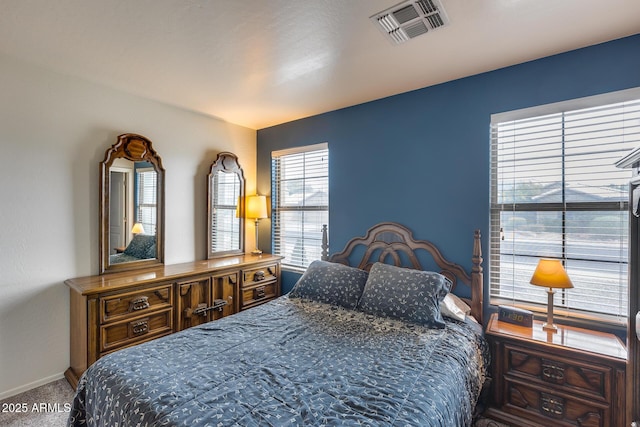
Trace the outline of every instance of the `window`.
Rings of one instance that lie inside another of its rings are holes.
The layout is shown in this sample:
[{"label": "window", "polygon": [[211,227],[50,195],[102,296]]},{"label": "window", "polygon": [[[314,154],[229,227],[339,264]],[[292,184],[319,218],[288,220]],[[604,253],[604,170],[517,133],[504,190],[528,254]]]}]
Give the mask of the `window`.
[{"label": "window", "polygon": [[628,303],[627,283],[628,265],[628,182],[631,177],[630,171],[616,168],[614,163],[640,144],[640,91],[634,90],[493,116],[491,128],[491,202],[490,297],[493,304],[503,303],[507,300],[525,305],[546,303],[546,292],[528,283],[540,257],[562,260],[574,286],[572,290],[556,290],[555,306],[561,309],[593,315],[603,318],[613,316],[619,320],[626,319]]},{"label": "window", "polygon": [[327,143],[289,150],[272,152],[272,219],[273,253],[284,256],[283,266],[298,268],[305,268],[314,260],[321,259],[322,226],[328,223],[329,194],[328,179],[328,150]]},{"label": "window", "polygon": [[156,215],[157,209],[157,174],[153,168],[136,168],[137,195],[137,206],[136,221],[142,224],[146,234],[155,234],[157,221]]},{"label": "window", "polygon": [[210,252],[222,251],[227,251],[240,248],[240,222],[237,217],[238,201],[240,196],[241,186],[240,179],[236,173],[218,172],[213,174],[213,178],[212,188],[214,189],[210,208],[212,213],[210,234],[211,233],[212,239]]}]

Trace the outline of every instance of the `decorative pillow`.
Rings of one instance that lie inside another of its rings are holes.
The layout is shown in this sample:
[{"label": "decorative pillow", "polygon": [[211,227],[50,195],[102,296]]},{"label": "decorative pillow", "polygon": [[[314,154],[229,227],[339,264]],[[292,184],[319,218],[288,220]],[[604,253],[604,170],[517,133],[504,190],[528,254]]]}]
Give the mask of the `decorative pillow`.
[{"label": "decorative pillow", "polygon": [[442,315],[451,318],[462,321],[464,322],[471,309],[465,302],[455,295],[451,293],[448,293],[440,304],[440,310]]},{"label": "decorative pillow", "polygon": [[341,264],[318,260],[311,263],[295,285],[288,296],[293,297],[308,299],[324,303],[341,306],[352,309],[356,308],[357,304],[367,280],[368,273],[363,270]]},{"label": "decorative pillow", "polygon": [[141,259],[147,258],[147,253],[151,246],[155,245],[156,239],[155,235],[136,234],[123,253],[127,255],[135,257]]},{"label": "decorative pillow", "polygon": [[375,263],[371,269],[361,298],[357,308],[365,313],[398,319],[441,329],[445,325],[440,312],[440,303],[449,291],[452,285],[449,279],[438,273],[398,267],[381,263]]},{"label": "decorative pillow", "polygon": [[145,258],[151,259],[156,258],[157,254],[157,247],[154,240],[154,244],[151,245],[147,250]]}]

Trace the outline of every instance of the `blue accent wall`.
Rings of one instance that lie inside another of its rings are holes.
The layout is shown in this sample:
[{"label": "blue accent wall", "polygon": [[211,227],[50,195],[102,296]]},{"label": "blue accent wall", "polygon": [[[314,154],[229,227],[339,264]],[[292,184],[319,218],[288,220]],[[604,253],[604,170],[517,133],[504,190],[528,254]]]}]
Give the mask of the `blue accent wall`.
[{"label": "blue accent wall", "polygon": [[[461,264],[470,271],[474,229],[482,230],[485,256],[485,286],[488,286],[488,270],[490,115],[498,113],[640,86],[640,34],[621,39],[453,81],[259,130],[257,134],[257,173],[259,194],[270,194],[271,183],[270,168],[270,151],[324,142],[329,144],[330,202],[330,252],[340,251],[350,238],[362,235],[374,224],[384,221],[398,222],[410,228],[416,238],[430,240],[440,247],[445,257]],[[288,273],[283,276],[283,292],[288,292],[300,274]],[[261,227],[263,247],[270,247],[267,227]]]}]

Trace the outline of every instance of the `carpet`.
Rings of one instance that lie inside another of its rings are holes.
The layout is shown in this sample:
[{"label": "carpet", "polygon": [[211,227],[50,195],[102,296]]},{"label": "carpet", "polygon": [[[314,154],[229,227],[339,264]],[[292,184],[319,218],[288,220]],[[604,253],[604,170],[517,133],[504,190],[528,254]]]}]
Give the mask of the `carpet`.
[{"label": "carpet", "polygon": [[0,426],[7,427],[64,427],[68,417],[74,392],[65,378],[58,380],[0,401]]}]

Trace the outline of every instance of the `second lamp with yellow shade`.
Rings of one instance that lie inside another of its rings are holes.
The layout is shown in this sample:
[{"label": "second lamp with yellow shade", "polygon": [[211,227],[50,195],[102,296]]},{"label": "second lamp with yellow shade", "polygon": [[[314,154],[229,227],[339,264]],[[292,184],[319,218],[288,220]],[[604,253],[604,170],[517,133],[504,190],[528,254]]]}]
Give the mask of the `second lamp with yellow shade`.
[{"label": "second lamp with yellow shade", "polygon": [[550,332],[556,332],[557,328],[553,323],[553,308],[554,288],[573,288],[573,285],[560,260],[556,259],[540,259],[531,279],[530,283],[536,286],[547,287],[548,298],[547,321],[543,326],[543,329]]},{"label": "second lamp with yellow shade", "polygon": [[135,235],[140,234],[144,234],[145,232],[143,225],[141,223],[137,222],[138,223],[135,223],[131,230],[131,233]]},{"label": "second lamp with yellow shade", "polygon": [[255,245],[256,247],[254,251],[251,252],[254,254],[261,254],[262,252],[258,247],[258,234],[259,220],[268,217],[267,207],[266,196],[260,195],[255,195],[246,197],[245,204],[245,212],[246,218],[253,219],[255,222]]}]

